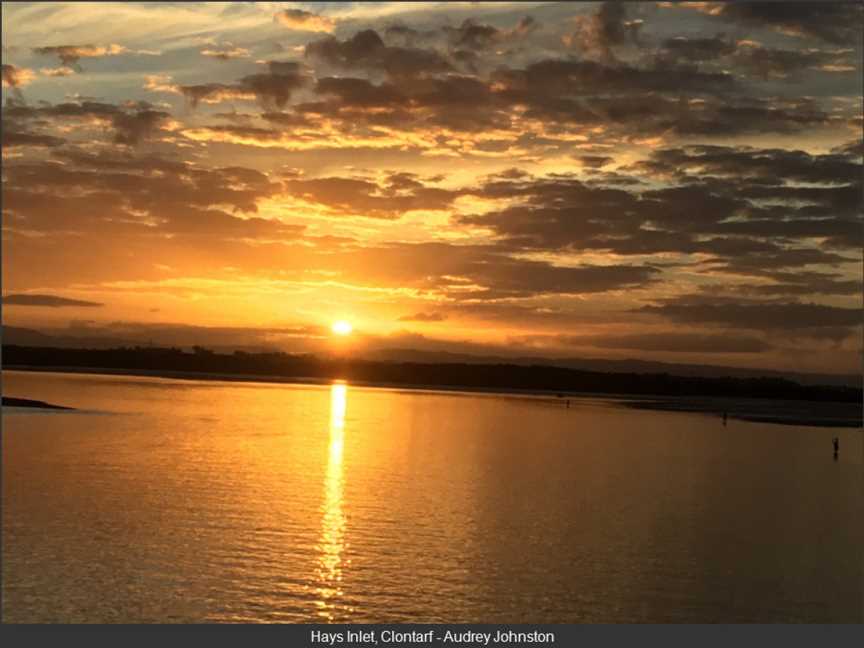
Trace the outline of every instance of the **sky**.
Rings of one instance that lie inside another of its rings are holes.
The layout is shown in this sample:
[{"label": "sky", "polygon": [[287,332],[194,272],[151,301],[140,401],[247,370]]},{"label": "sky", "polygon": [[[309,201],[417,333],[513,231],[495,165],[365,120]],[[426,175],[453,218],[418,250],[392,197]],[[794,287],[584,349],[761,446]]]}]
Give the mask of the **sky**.
[{"label": "sky", "polygon": [[[862,42],[864,7],[861,3],[547,3],[535,2],[319,3],[2,3],[3,76],[2,265],[4,324],[59,332],[210,346],[271,346],[290,352],[364,353],[390,347],[479,354],[652,360],[837,373],[859,371],[862,358]],[[337,320],[351,323],[352,335],[332,335]]]}]

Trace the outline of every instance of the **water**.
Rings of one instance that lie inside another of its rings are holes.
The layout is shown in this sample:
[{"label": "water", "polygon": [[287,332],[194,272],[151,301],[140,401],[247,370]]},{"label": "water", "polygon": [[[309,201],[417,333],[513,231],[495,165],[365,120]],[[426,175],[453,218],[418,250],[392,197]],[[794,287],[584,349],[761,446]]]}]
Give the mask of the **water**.
[{"label": "water", "polygon": [[[862,618],[862,431],[740,422],[690,413],[629,410],[598,400],[573,400],[570,409],[551,399],[328,386],[239,384],[109,376],[3,372],[3,393],[80,408],[73,414],[6,409],[3,415],[3,619],[10,622],[859,622]],[[831,437],[841,438],[841,455],[835,463],[831,455]]]}]

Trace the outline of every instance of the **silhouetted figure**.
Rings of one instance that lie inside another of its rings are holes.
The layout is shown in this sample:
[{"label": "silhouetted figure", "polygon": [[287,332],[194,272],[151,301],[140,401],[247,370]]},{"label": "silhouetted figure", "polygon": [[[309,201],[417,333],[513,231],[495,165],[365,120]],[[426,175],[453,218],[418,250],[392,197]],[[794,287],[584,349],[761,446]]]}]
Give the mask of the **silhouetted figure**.
[{"label": "silhouetted figure", "polygon": [[839,454],[839,437],[835,437],[832,439],[834,459],[835,458],[836,460]]},{"label": "silhouetted figure", "polygon": [[727,425],[727,412],[724,412],[722,416],[723,427]]},{"label": "silhouetted figure", "polygon": [[566,402],[566,406],[569,410],[570,406],[570,402],[569,398]]}]

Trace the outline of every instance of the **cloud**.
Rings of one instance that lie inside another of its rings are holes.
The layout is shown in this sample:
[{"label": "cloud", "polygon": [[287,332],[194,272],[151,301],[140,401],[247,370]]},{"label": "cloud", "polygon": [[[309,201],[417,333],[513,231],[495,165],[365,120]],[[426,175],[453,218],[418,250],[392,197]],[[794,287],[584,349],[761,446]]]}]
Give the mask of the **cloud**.
[{"label": "cloud", "polygon": [[172,125],[169,113],[155,110],[147,102],[131,103],[123,106],[93,101],[81,101],[51,105],[46,103],[36,107],[22,105],[9,107],[5,112],[6,118],[15,121],[32,121],[49,119],[57,125],[73,120],[84,123],[95,122],[111,126],[114,130],[114,143],[133,146],[154,137]]},{"label": "cloud", "polygon": [[[625,188],[603,186],[604,173],[596,172],[596,182],[589,184],[577,175],[493,177],[471,194],[508,203],[479,214],[459,214],[453,220],[462,225],[486,228],[497,236],[496,246],[509,252],[552,251],[559,253],[603,252],[621,256],[668,254],[687,255],[677,266],[705,275],[747,277],[773,280],[777,288],[757,287],[753,294],[853,294],[856,283],[846,279],[826,281],[826,275],[817,276],[803,269],[813,265],[839,267],[861,260],[860,182],[861,164],[842,154],[811,155],[800,151],[699,146],[656,151],[651,159],[633,166],[665,178],[666,186],[652,190],[638,184]],[[766,199],[778,204],[763,204]]]},{"label": "cloud", "polygon": [[209,47],[201,50],[201,55],[218,59],[223,61],[242,58],[248,58],[250,54],[249,50],[226,43],[220,46]]},{"label": "cloud", "polygon": [[840,49],[798,48],[790,49],[767,47],[752,39],[734,39],[722,34],[714,37],[690,37],[678,36],[665,39],[655,56],[658,66],[677,66],[698,63],[726,67],[738,76],[771,79],[795,80],[805,71],[813,71],[838,73],[855,71],[854,48]]},{"label": "cloud", "polygon": [[9,294],[2,297],[2,303],[6,305],[43,307],[57,308],[62,307],[101,307],[106,304],[100,303],[66,298],[58,296],[45,294]]},{"label": "cloud", "polygon": [[197,107],[200,103],[218,103],[231,100],[257,100],[266,107],[270,106],[280,108],[286,105],[294,92],[307,85],[309,80],[301,65],[295,62],[268,61],[268,72],[244,76],[235,84],[212,83],[196,85],[171,85],[165,78],[148,78],[147,88],[159,91],[179,92],[187,98],[193,107]]},{"label": "cloud", "polygon": [[576,30],[564,37],[564,44],[577,48],[584,54],[606,62],[613,62],[617,60],[614,52],[615,48],[628,44],[637,44],[642,20],[628,20],[628,7],[624,3],[607,1],[602,3],[598,9],[590,14],[579,16],[575,19]]},{"label": "cloud", "polygon": [[785,49],[769,48],[751,41],[745,41],[739,44],[732,59],[732,63],[736,69],[757,77],[768,79],[786,79],[807,70],[833,73],[854,72],[856,68],[852,59],[853,49],[829,51],[814,49]]},{"label": "cloud", "polygon": [[398,321],[415,322],[437,322],[444,321],[448,318],[445,314],[438,312],[418,312],[416,313],[402,316],[398,318]]},{"label": "cloud", "polygon": [[225,209],[255,214],[259,200],[274,194],[280,189],[262,173],[241,167],[203,168],[150,156],[137,156],[131,148],[124,153],[95,155],[67,152],[61,156],[63,163],[48,161],[4,165],[4,228],[51,234],[84,235],[102,234],[123,238],[129,246],[127,236],[136,235],[142,245],[167,244],[165,236],[194,235],[200,240],[248,238],[294,238],[304,227],[261,218],[241,218]]},{"label": "cloud", "polygon": [[296,110],[324,115],[340,121],[339,127],[356,132],[358,124],[366,124],[371,128],[386,127],[401,134],[406,140],[423,141],[436,146],[435,131],[442,128],[467,134],[495,129],[510,129],[511,121],[504,104],[500,104],[488,85],[472,76],[449,74],[441,77],[420,78],[384,81],[377,85],[365,79],[341,77],[324,77],[319,80],[316,90],[325,97],[325,101],[297,106]]},{"label": "cloud", "polygon": [[25,131],[13,130],[6,126],[0,134],[3,148],[10,148],[28,146],[53,147],[61,146],[65,141],[64,139],[48,135],[43,135]]},{"label": "cloud", "polygon": [[33,48],[33,52],[38,55],[52,56],[56,56],[62,65],[80,71],[79,62],[82,58],[100,58],[122,54],[128,51],[125,47],[117,44],[101,45],[91,45],[74,45],[50,46]]},{"label": "cloud", "polygon": [[559,266],[548,262],[515,258],[491,246],[463,246],[430,243],[384,247],[371,251],[367,262],[377,264],[364,273],[381,280],[398,281],[397,277],[404,277],[403,282],[412,278],[417,286],[433,290],[458,301],[483,301],[513,297],[524,297],[541,294],[549,295],[558,294],[581,295],[647,286],[659,280],[661,271],[653,266],[632,264]]},{"label": "cloud", "polygon": [[785,296],[789,297],[810,295],[829,296],[835,295],[852,296],[861,295],[864,286],[860,280],[838,279],[841,275],[826,273],[797,271],[799,272],[779,272],[771,273],[776,282],[756,284],[731,284],[723,287],[726,292],[740,294],[753,297],[764,296]]},{"label": "cloud", "polygon": [[493,81],[503,85],[501,92],[520,92],[526,94],[535,94],[540,97],[602,95],[609,93],[620,94],[643,92],[680,92],[684,91],[710,93],[729,92],[736,89],[736,83],[731,75],[720,72],[708,72],[690,67],[650,67],[640,68],[624,64],[608,64],[587,60],[544,59],[531,64],[522,69],[501,69],[493,77]]},{"label": "cloud", "polygon": [[286,190],[294,196],[325,206],[342,213],[359,215],[367,217],[397,218],[412,210],[440,210],[448,208],[460,194],[458,192],[428,186],[410,174],[398,174],[387,177],[380,183],[365,179],[357,178],[328,177],[308,179],[287,180],[284,184]]},{"label": "cloud", "polygon": [[695,37],[676,36],[663,41],[661,49],[658,55],[662,60],[698,62],[711,61],[733,54],[736,49],[736,45],[733,41],[722,36],[706,37]]},{"label": "cloud", "polygon": [[146,75],[145,80],[144,89],[155,92],[171,93],[176,94],[180,94],[179,86],[173,83],[171,75],[163,75]]},{"label": "cloud", "polygon": [[168,122],[170,115],[164,112],[144,108],[129,112],[122,112],[115,114],[111,121],[115,131],[115,143],[133,146],[153,137]]},{"label": "cloud", "polygon": [[787,6],[773,2],[746,2],[708,3],[707,11],[712,15],[747,26],[766,27],[793,36],[815,38],[834,44],[845,45],[859,43],[864,25],[864,7],[860,3],[848,2],[820,2],[810,1],[792,3]]},{"label": "cloud", "polygon": [[848,153],[814,154],[799,150],[779,149],[762,149],[744,146],[693,145],[686,147],[661,149],[653,152],[649,160],[637,164],[634,168],[658,174],[682,178],[694,175],[721,177],[740,182],[749,180],[781,185],[785,182],[837,185],[854,183],[861,180],[862,164]]},{"label": "cloud", "polygon": [[576,158],[582,166],[592,169],[598,169],[613,163],[615,158],[608,156],[585,155],[581,155]]},{"label": "cloud", "polygon": [[22,87],[30,83],[35,77],[35,73],[31,70],[27,68],[20,68],[10,64],[2,64],[2,86],[13,89]]},{"label": "cloud", "polygon": [[706,324],[765,331],[778,331],[805,332],[812,337],[845,337],[861,324],[861,308],[851,308],[812,303],[739,301],[701,296],[684,296],[666,300],[657,305],[644,306],[637,311],[657,315],[677,323],[692,325]]},{"label": "cloud", "polygon": [[[489,24],[482,23],[472,18],[465,19],[458,27],[444,26],[442,30],[448,41],[451,48],[473,50],[483,50],[526,37],[540,28],[540,24],[532,16],[524,16],[512,29],[501,29]],[[400,31],[404,34],[405,30],[398,27],[392,27],[387,29],[387,34],[391,35]],[[414,31],[412,35],[416,37],[418,32]]]},{"label": "cloud", "polygon": [[75,70],[70,67],[63,66],[55,68],[40,68],[40,74],[44,76],[53,77],[63,77],[70,76],[75,74]]},{"label": "cloud", "polygon": [[[178,323],[154,323],[123,321],[101,322],[72,322],[67,329],[51,329],[45,332],[62,337],[63,344],[77,338],[83,341],[93,340],[96,347],[115,347],[122,343],[148,345],[154,344],[167,347],[179,347],[189,349],[196,346],[218,349],[224,347],[263,351],[289,347],[295,342],[306,345],[321,332],[317,328],[309,326],[252,327],[228,326],[201,326]],[[160,312],[157,307],[149,312]]]},{"label": "cloud", "polygon": [[454,67],[441,54],[434,50],[414,48],[386,46],[376,30],[359,31],[350,38],[343,41],[331,36],[308,44],[304,50],[307,58],[344,70],[363,70],[371,72],[381,72],[395,78],[408,78],[451,71]]},{"label": "cloud", "polygon": [[320,32],[332,33],[336,25],[335,21],[331,18],[307,11],[299,9],[288,9],[279,12],[274,15],[274,21],[283,26],[289,29],[297,31]]},{"label": "cloud", "polygon": [[586,336],[561,336],[559,341],[575,346],[588,346],[598,348],[655,352],[688,353],[760,353],[772,349],[772,345],[761,338],[737,335],[733,333],[716,334],[704,333],[649,333],[618,335]]},{"label": "cloud", "polygon": [[[193,108],[197,108],[200,103],[214,104],[234,100],[256,100],[256,95],[252,90],[239,84],[234,85],[219,83],[208,83],[204,84],[175,86],[177,90],[188,100]],[[162,86],[158,89],[163,91],[168,88],[175,89],[171,86]],[[151,89],[156,89],[156,85]]]}]

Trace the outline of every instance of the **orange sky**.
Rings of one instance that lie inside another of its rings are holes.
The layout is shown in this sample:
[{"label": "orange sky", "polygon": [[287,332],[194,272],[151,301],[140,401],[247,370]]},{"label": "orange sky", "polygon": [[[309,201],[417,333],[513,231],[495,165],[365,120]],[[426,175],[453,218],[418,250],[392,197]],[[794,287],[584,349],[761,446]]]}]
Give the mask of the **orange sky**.
[{"label": "orange sky", "polygon": [[[855,4],[500,3],[98,3],[3,4],[3,324],[68,335],[218,346],[271,346],[290,351],[414,349],[488,354],[631,358],[819,371],[857,371],[861,360],[862,10]],[[351,336],[335,337],[330,328],[337,319],[353,324]]]}]

